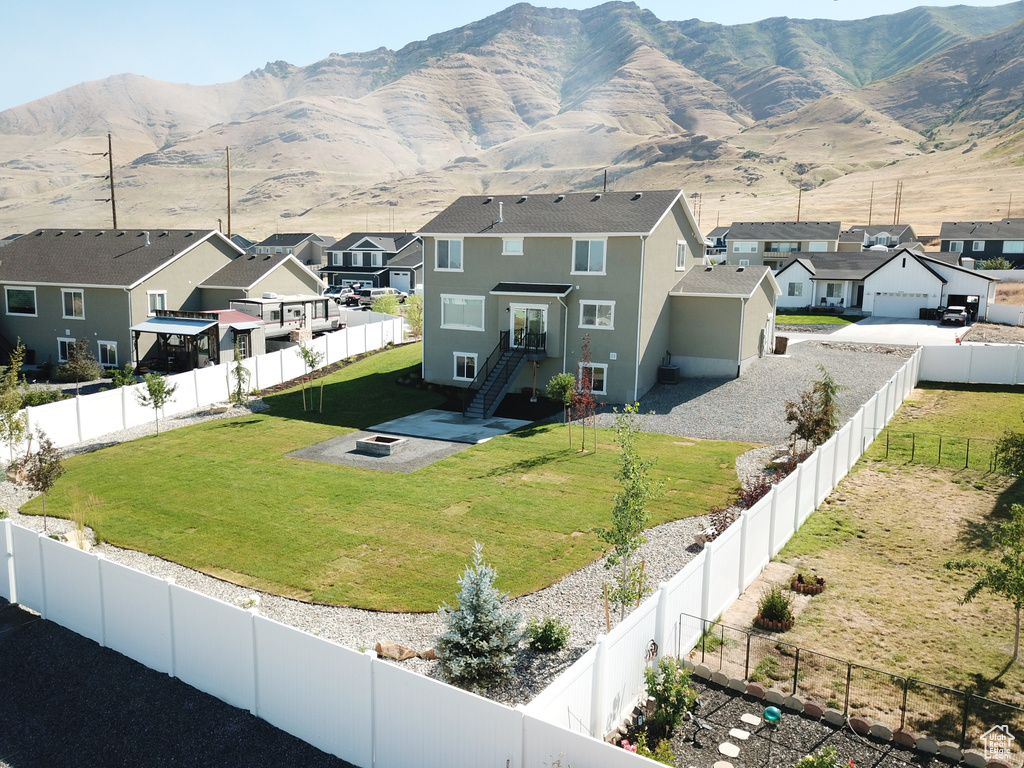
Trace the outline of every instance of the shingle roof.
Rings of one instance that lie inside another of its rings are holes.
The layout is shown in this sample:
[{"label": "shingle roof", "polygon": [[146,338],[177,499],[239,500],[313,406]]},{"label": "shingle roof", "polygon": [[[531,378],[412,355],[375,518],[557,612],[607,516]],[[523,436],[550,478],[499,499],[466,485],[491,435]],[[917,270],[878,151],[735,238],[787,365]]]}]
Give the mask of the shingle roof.
[{"label": "shingle roof", "polygon": [[688,271],[672,289],[669,295],[696,295],[748,297],[753,294],[762,281],[771,275],[771,270],[767,267],[759,265],[747,266],[717,265],[696,267]]},{"label": "shingle roof", "polygon": [[524,195],[462,196],[418,231],[423,234],[637,234],[647,234],[652,230],[682,193],[679,189],[636,192],[575,193],[559,195],[548,193]]},{"label": "shingle roof", "polygon": [[807,269],[815,280],[859,280],[891,259],[893,255],[892,251],[880,252],[865,251],[854,253],[829,253],[817,254],[810,258],[803,256],[794,259],[782,267],[777,274],[780,275],[794,263],[799,263]]},{"label": "shingle roof", "polygon": [[489,293],[496,294],[529,295],[560,296],[565,297],[573,288],[573,284],[532,283],[522,282],[499,282]]},{"label": "shingle roof", "polygon": [[842,228],[840,221],[832,222],[733,222],[728,235],[729,241],[742,240],[774,240],[791,241],[814,240],[838,240]]},{"label": "shingle roof", "polygon": [[230,262],[201,282],[199,287],[214,287],[249,288],[257,282],[272,270],[289,258],[294,259],[290,254],[248,254],[239,257]]},{"label": "shingle roof", "polygon": [[417,239],[416,242],[407,247],[397,256],[387,262],[388,267],[418,268],[422,266],[424,261],[422,240]]},{"label": "shingle roof", "polygon": [[1024,218],[1008,218],[997,221],[983,222],[942,222],[939,239],[946,240],[981,239],[991,240],[1020,239],[1024,240]]},{"label": "shingle roof", "polygon": [[55,230],[37,230],[6,245],[0,262],[0,280],[41,284],[92,285],[127,287],[134,285],[185,251],[212,237],[228,240],[213,230],[100,230],[59,229]]},{"label": "shingle roof", "polygon": [[898,224],[894,225],[856,225],[841,233],[840,238],[840,242],[863,242],[865,235],[870,236],[875,236],[883,233],[900,238],[913,233],[911,226],[904,224]]},{"label": "shingle roof", "polygon": [[331,238],[327,238],[319,236],[314,233],[281,233],[270,236],[256,245],[262,246],[279,247],[296,247],[308,239],[316,239],[327,246],[332,244]]},{"label": "shingle roof", "polygon": [[706,237],[713,240],[723,238],[730,232],[730,226],[717,226],[707,233]]},{"label": "shingle roof", "polygon": [[370,240],[376,246],[387,253],[398,253],[413,241],[418,239],[417,234],[408,232],[398,233],[384,233],[354,232],[340,239],[329,248],[330,251],[343,251],[352,249],[355,245],[366,239]]}]

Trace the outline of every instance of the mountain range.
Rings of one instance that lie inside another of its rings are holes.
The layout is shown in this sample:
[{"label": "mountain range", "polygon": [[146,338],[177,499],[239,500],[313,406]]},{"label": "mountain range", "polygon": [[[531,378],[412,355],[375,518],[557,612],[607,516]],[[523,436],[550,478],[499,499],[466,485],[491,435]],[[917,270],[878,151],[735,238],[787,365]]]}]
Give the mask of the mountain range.
[{"label": "mountain range", "polygon": [[[771,19],[744,25],[662,20],[632,3],[612,2],[583,11],[516,5],[482,20],[394,50],[333,54],[304,68],[277,61],[230,83],[208,86],[173,84],[128,74],[82,84],[0,113],[0,228],[10,233],[44,227],[107,227],[111,220],[105,151],[111,133],[118,226],[227,226],[227,147],[230,151],[232,230],[260,238],[281,230],[340,235],[359,229],[415,229],[459,194],[682,187],[692,197],[705,231],[719,222],[797,218],[864,223],[902,219],[922,233],[936,232],[942,219],[999,219],[1024,207],[1020,168],[1024,160],[1024,0],[994,7],[927,7],[855,21]],[[898,207],[894,190],[903,182],[902,204]]]}]

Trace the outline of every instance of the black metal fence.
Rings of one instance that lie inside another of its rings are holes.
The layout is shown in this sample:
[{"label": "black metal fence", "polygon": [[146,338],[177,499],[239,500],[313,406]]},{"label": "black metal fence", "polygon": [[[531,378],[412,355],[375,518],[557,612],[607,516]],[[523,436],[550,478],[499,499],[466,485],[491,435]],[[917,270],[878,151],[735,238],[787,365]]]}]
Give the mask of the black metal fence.
[{"label": "black metal fence", "polygon": [[967,468],[990,472],[997,470],[997,441],[992,439],[917,432],[900,432],[885,429],[869,450],[869,455],[876,458],[883,456],[889,460],[963,469]]},{"label": "black metal fence", "polygon": [[861,716],[886,725],[894,730],[901,728],[939,740],[956,742],[961,748],[984,749],[983,736],[994,727],[1005,725],[1016,738],[1011,744],[1010,764],[1021,767],[1024,762],[1024,709],[969,692],[954,689],[852,663],[781,641],[775,638],[681,613],[679,638],[700,636],[693,649],[677,648],[677,656],[688,655],[694,663],[702,663],[729,676],[763,684],[766,688],[811,699],[851,716]]}]

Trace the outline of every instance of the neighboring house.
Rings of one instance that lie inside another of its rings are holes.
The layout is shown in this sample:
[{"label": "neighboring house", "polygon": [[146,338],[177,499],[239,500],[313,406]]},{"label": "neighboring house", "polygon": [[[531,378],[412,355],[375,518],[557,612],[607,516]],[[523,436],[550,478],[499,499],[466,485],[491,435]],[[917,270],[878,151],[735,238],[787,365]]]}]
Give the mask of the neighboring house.
[{"label": "neighboring house", "polygon": [[[705,241],[680,190],[461,197],[420,230],[425,254],[423,376],[426,381],[469,388],[470,415],[490,415],[507,391],[544,386],[556,372],[586,373],[600,402],[634,402],[658,381],[659,371],[677,348],[687,354],[693,336],[705,332],[705,325],[677,327],[673,301],[690,302],[689,294],[670,300],[670,291],[704,256]],[[716,350],[699,350],[702,358],[735,360],[739,338],[717,338]],[[584,338],[590,336],[590,363],[583,372],[580,361]]]},{"label": "neighboring house", "polygon": [[841,232],[841,222],[733,222],[725,236],[726,246],[725,256],[728,264],[743,266],[764,264],[774,270],[792,258],[795,253],[824,253],[837,251]]},{"label": "neighboring house", "polygon": [[293,255],[302,264],[316,270],[325,265],[326,261],[326,250],[334,245],[335,239],[311,233],[287,233],[273,235],[258,243],[253,246],[256,255]]},{"label": "neighboring house", "polygon": [[918,239],[911,226],[904,224],[894,225],[857,225],[851,227],[840,234],[838,252],[855,252],[872,249],[893,249],[900,246],[910,247],[916,250],[924,250],[919,246]]},{"label": "neighboring house", "polygon": [[369,233],[361,232],[349,234],[327,249],[327,264],[320,269],[320,274],[327,280],[329,285],[349,285],[358,283],[365,287],[391,287],[410,294],[423,283],[423,246],[421,238],[412,233]]},{"label": "neighboring house", "polygon": [[300,294],[318,296],[323,293],[324,285],[320,278],[292,255],[277,254],[271,255],[245,254],[228,263],[199,283],[202,292],[204,308],[226,308],[232,300],[259,297],[268,292],[280,294]]},{"label": "neighboring house", "polygon": [[943,222],[940,231],[940,251],[961,254],[961,258],[969,258],[979,261],[1002,257],[1013,265],[1017,265],[1024,260],[1024,218],[1009,218],[998,221],[980,222]]},{"label": "neighboring house", "polygon": [[[155,316],[157,310],[178,309],[197,311],[206,308],[200,282],[238,258],[242,252],[216,230],[118,230],[40,229],[6,245],[0,264],[0,283],[3,287],[2,335],[11,343],[20,338],[29,351],[26,362],[59,364],[65,360],[68,346],[77,339],[89,338],[91,351],[106,368],[135,362],[132,327]],[[146,357],[148,346],[139,350]]]},{"label": "neighboring house", "polygon": [[782,291],[778,304],[780,308],[830,307],[859,309],[866,314],[883,317],[920,318],[920,310],[952,305],[965,305],[974,318],[986,316],[988,304],[994,301],[996,280],[939,258],[939,254],[932,255],[900,247],[896,251],[826,254],[812,258],[795,258],[774,275]]},{"label": "neighboring house", "polygon": [[250,239],[244,236],[237,234],[235,234],[230,237],[231,242],[237,246],[243,251],[255,253],[255,246],[257,245],[256,241]]},{"label": "neighboring house", "polygon": [[706,235],[706,244],[705,255],[710,256],[716,263],[724,260],[720,257],[725,253],[727,246],[727,239],[730,228],[727,226],[717,226]]}]

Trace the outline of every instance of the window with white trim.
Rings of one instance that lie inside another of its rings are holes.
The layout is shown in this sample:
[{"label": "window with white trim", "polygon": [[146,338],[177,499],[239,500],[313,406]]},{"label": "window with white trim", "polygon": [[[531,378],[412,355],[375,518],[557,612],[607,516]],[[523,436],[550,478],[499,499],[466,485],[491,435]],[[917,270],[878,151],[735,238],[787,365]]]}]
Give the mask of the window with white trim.
[{"label": "window with white trim", "polygon": [[963,251],[963,241],[950,241],[949,248],[949,252],[959,253]]},{"label": "window with white trim", "polygon": [[789,282],[788,285],[788,296],[793,297],[801,297],[803,292],[803,283],[799,282]]},{"label": "window with white trim", "polygon": [[579,375],[584,387],[589,383],[591,392],[596,395],[603,395],[607,394],[607,371],[608,365],[597,363],[585,364],[579,363]]},{"label": "window with white trim", "polygon": [[62,317],[65,319],[84,319],[84,291],[81,289],[61,289],[62,297]]},{"label": "window with white trim", "polygon": [[605,274],[606,250],[606,241],[601,239],[593,240],[573,240],[573,253],[572,274]]},{"label": "window with white trim", "polygon": [[758,250],[758,241],[738,241],[733,243],[733,247],[732,249],[734,253],[756,253]]},{"label": "window with white trim", "polygon": [[744,267],[750,265],[750,260],[748,259],[740,259],[738,262],[738,266]]},{"label": "window with white trim", "polygon": [[1024,241],[1004,241],[1003,246],[1003,253],[1008,253],[1015,254],[1024,253]]},{"label": "window with white trim", "polygon": [[677,241],[676,246],[676,257],[675,270],[680,271],[685,270],[686,248],[686,241]]},{"label": "window with white trim", "polygon": [[364,259],[369,256],[369,266],[383,266],[383,253],[379,252],[368,252],[364,253]]},{"label": "window with white trim", "polygon": [[580,309],[579,328],[614,329],[614,301],[586,300],[579,301]]},{"label": "window with white trim", "polygon": [[477,296],[447,295],[441,294],[441,328],[451,329],[484,331],[484,297]]},{"label": "window with white trim", "polygon": [[827,252],[828,243],[824,241],[811,241],[808,245],[808,252]]},{"label": "window with white trim", "polygon": [[972,244],[972,250],[976,252],[985,250],[986,241],[982,240],[975,240]]},{"label": "window with white trim", "polygon": [[165,310],[167,307],[167,290],[160,290],[158,291],[147,291],[148,307],[148,314],[151,316],[155,315],[156,310]]},{"label": "window with white trim", "polygon": [[69,354],[69,350],[76,340],[75,338],[58,337],[58,362],[63,363],[67,361]]},{"label": "window with white trim", "polygon": [[36,291],[35,287],[5,287],[6,301],[6,313],[9,315],[37,316]]},{"label": "window with white trim", "polygon": [[454,352],[454,379],[464,381],[473,381],[476,377],[478,354],[474,353]]},{"label": "window with white trim", "polygon": [[98,362],[105,367],[117,367],[118,363],[117,358],[117,343],[113,341],[98,340]]},{"label": "window with white trim", "polygon": [[363,256],[362,252],[349,252],[349,265],[358,267],[363,266]]},{"label": "window with white trim", "polygon": [[502,245],[502,255],[523,255],[524,251],[524,242],[522,238],[503,238]]},{"label": "window with white trim", "polygon": [[461,240],[450,240],[440,239],[436,241],[436,271],[463,271],[463,244]]},{"label": "window with white trim", "polygon": [[839,283],[826,283],[826,296],[829,298],[840,298],[843,294],[843,284]]},{"label": "window with white trim", "polygon": [[329,252],[329,266],[344,266],[344,257],[342,253],[334,252]]}]

